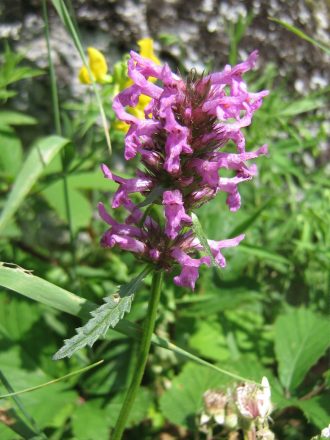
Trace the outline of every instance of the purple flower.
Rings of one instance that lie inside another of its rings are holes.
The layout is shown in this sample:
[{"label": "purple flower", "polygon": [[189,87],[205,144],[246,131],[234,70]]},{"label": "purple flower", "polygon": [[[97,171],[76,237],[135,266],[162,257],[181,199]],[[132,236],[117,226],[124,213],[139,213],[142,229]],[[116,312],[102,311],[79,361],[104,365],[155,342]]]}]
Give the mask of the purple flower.
[{"label": "purple flower", "polygon": [[191,219],[185,212],[183,204],[182,195],[179,190],[174,190],[172,191],[165,191],[163,195],[163,202],[165,213],[166,222],[165,233],[170,239],[176,238],[182,228],[183,223],[191,224]]},{"label": "purple flower", "polygon": [[[125,157],[128,161],[139,153],[143,170],[138,170],[133,178],[126,179],[114,174],[103,164],[102,169],[105,177],[118,183],[119,187],[112,200],[112,208],[123,207],[129,212],[124,224],[120,224],[105,211],[102,204],[99,208],[101,218],[111,226],[103,236],[102,244],[107,247],[117,246],[135,253],[137,257],[170,271],[178,263],[181,267],[181,274],[173,278],[176,284],[194,289],[200,266],[212,264],[208,255],[200,256],[200,252],[207,253],[191,228],[191,212],[212,199],[221,191],[227,192],[227,205],[231,211],[239,210],[241,203],[239,184],[253,178],[257,171],[256,165],[246,163],[268,152],[266,145],[248,153],[245,149],[245,140],[242,129],[251,123],[254,112],[259,108],[268,91],[251,93],[241,76],[255,65],[257,57],[256,50],[244,62],[233,67],[227,65],[223,71],[204,76],[192,74],[185,80],[172,72],[168,65],[160,66],[132,51],[128,63],[128,74],[133,84],[114,98],[113,108],[118,118],[129,125],[125,140]],[[241,235],[231,239],[219,241],[209,240],[210,249],[217,263],[222,267],[227,265],[221,249],[238,245],[245,235]],[[140,193],[144,198],[149,195],[155,206],[163,206],[164,219],[154,218],[131,200],[133,193]],[[129,108],[137,107],[141,95],[151,98],[144,112],[146,118],[140,119],[130,113]],[[237,146],[230,152],[221,151],[231,141]],[[231,171],[231,177],[228,177],[227,169]]]},{"label": "purple flower", "polygon": [[210,257],[206,256],[198,259],[194,259],[192,258],[180,249],[177,248],[172,251],[172,255],[175,260],[182,266],[182,270],[179,276],[174,276],[174,282],[178,285],[183,287],[187,287],[194,290],[196,281],[199,275],[198,270],[201,264],[205,264],[209,266],[211,262]]}]

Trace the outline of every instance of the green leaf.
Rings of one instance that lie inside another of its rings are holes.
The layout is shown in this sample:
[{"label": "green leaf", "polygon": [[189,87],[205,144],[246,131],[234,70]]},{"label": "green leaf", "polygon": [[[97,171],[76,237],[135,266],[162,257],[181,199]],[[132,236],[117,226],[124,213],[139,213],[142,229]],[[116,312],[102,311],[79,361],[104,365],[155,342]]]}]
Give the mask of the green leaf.
[{"label": "green leaf", "polygon": [[1,120],[0,127],[0,152],[1,150],[0,159],[0,170],[12,177],[16,176],[16,175],[20,168],[22,163],[22,147],[20,139],[17,136],[15,132],[11,127],[2,124]]},{"label": "green leaf", "polygon": [[170,388],[163,394],[160,400],[160,405],[163,415],[172,423],[192,429],[195,427],[195,418],[203,409],[203,394],[209,389],[224,387],[228,384],[228,379],[222,377],[210,370],[194,364],[188,363],[181,372],[173,381]]},{"label": "green leaf", "polygon": [[98,400],[90,400],[92,401],[87,401],[77,407],[72,416],[72,426],[74,438],[81,440],[91,440],[95,439],[102,440],[109,440],[109,433],[110,429],[105,418],[105,412],[100,401]]},{"label": "green leaf", "polygon": [[318,98],[307,97],[302,99],[298,100],[292,102],[281,110],[278,114],[278,116],[293,116],[310,111],[320,108],[324,107],[324,102],[322,99]]},{"label": "green leaf", "polygon": [[6,338],[16,342],[24,341],[25,336],[35,324],[41,319],[41,312],[31,303],[21,300],[21,298],[14,298],[9,302],[7,296],[2,296],[0,299],[0,334],[2,333]]},{"label": "green leaf", "polygon": [[104,298],[104,304],[91,312],[92,318],[82,327],[76,329],[77,333],[74,337],[65,340],[64,346],[53,356],[54,361],[66,357],[70,357],[77,351],[88,345],[91,347],[100,337],[104,337],[110,327],[114,328],[123,317],[125,313],[129,313],[130,311],[135,292],[139,287],[143,280],[151,270],[151,268],[147,267],[133,280],[129,283],[120,287],[119,292],[108,297]]},{"label": "green leaf", "polygon": [[220,267],[215,260],[208,243],[207,238],[204,232],[200,222],[196,214],[192,212],[191,216],[193,225],[193,228],[194,232],[202,245],[206,253],[211,259],[213,266]]},{"label": "green leaf", "polygon": [[329,423],[329,395],[323,395],[321,396],[317,396],[307,400],[299,400],[295,401],[295,406],[299,407],[304,413],[308,421],[312,422],[314,424],[320,429],[325,428]]},{"label": "green leaf", "polygon": [[157,200],[163,193],[164,192],[164,188],[160,185],[158,185],[148,194],[144,201],[143,201],[136,206],[141,207],[139,208],[144,207],[151,204]]},{"label": "green leaf", "polygon": [[5,110],[7,111],[0,111],[0,125],[15,125],[33,125],[37,124],[38,121],[34,118],[28,115],[18,112]]},{"label": "green leaf", "polygon": [[241,252],[245,252],[262,260],[266,263],[275,266],[278,270],[282,270],[287,272],[288,268],[291,264],[289,260],[283,256],[269,250],[259,247],[247,244],[248,243],[241,243],[239,247]]},{"label": "green leaf", "polygon": [[[67,383],[60,382],[48,387],[43,387],[33,392],[24,394],[20,396],[14,396],[13,399],[18,399],[23,404],[26,411],[31,414],[40,428],[42,429],[46,426],[59,426],[58,413],[66,406],[70,406],[77,400],[77,395],[74,391],[67,390],[68,386]],[[38,359],[27,359],[23,356],[19,346],[16,344],[4,349],[4,344],[0,354],[0,361],[1,369],[10,383],[13,385],[14,389],[6,389],[10,392],[15,391],[29,387],[38,386],[41,382],[45,382],[53,379],[43,371],[38,364]],[[1,394],[5,391],[1,389]],[[4,403],[9,401],[2,400]]]},{"label": "green leaf", "polygon": [[[86,228],[91,222],[93,211],[91,204],[83,194],[79,191],[74,189],[70,183],[69,178],[68,180],[67,191],[70,204],[71,216],[71,225],[74,232],[78,231],[81,228]],[[55,211],[61,220],[67,223],[67,214],[64,189],[64,183],[62,179],[44,189],[41,193],[44,196],[48,203]]]},{"label": "green leaf", "polygon": [[180,316],[203,317],[209,317],[220,312],[227,310],[233,310],[251,303],[255,303],[262,298],[259,292],[242,287],[241,289],[234,288],[226,289],[221,287],[221,295],[218,291],[214,294],[199,296],[194,295],[188,296],[181,300],[177,300],[177,306],[180,311]]},{"label": "green leaf", "polygon": [[68,184],[76,189],[87,190],[91,190],[96,189],[109,192],[111,191],[115,192],[118,186],[115,182],[108,179],[105,179],[103,173],[99,170],[89,172],[85,172],[67,175]]},{"label": "green leaf", "polygon": [[[141,387],[134,402],[132,409],[129,415],[127,423],[127,427],[131,427],[143,421],[146,417],[148,413],[149,408],[152,403],[152,396],[150,392],[147,388]],[[106,407],[106,415],[109,415],[108,420],[109,426],[114,427],[124,400],[124,395],[121,393],[115,396]]]},{"label": "green leaf", "polygon": [[189,346],[200,355],[214,361],[224,361],[229,358],[230,354],[227,340],[220,322],[216,320],[211,321],[205,320],[200,320],[196,326],[194,333],[191,337],[189,342]]},{"label": "green leaf", "polygon": [[95,308],[95,304],[70,292],[43,279],[36,276],[32,275],[31,271],[26,270],[14,264],[0,262],[0,285],[17,292],[33,300],[67,313],[83,318],[87,317],[89,312]]},{"label": "green leaf", "polygon": [[291,310],[289,313],[279,316],[275,323],[275,351],[279,366],[279,376],[282,384],[287,390],[292,391],[300,384],[309,370],[323,354],[330,344],[329,336],[330,332],[330,325],[326,319],[307,309],[301,308]]},{"label": "green leaf", "polygon": [[57,136],[50,136],[40,140],[35,144],[24,163],[16,179],[13,187],[6,202],[0,217],[0,230],[4,228],[15,213],[24,199],[38,179],[45,168],[59,151],[68,143],[68,140]]},{"label": "green leaf", "polygon": [[228,237],[235,237],[240,234],[246,231],[249,227],[253,225],[263,212],[263,211],[267,209],[271,206],[275,199],[274,195],[273,197],[272,197],[268,200],[259,208],[253,212],[254,213],[240,223],[233,229],[232,229],[228,235]]},{"label": "green leaf", "polygon": [[[6,377],[0,369],[0,381],[8,392],[12,394],[12,399],[20,413],[21,413],[28,424],[26,424],[24,420],[20,418],[16,412],[15,416],[20,420],[19,424],[24,431],[27,431],[23,434],[25,438],[39,438],[45,440],[48,438],[42,434],[38,426],[33,417],[29,414],[20,398],[13,394],[13,389]],[[15,429],[17,427],[12,427],[13,431],[19,432],[19,430]],[[32,427],[33,431],[30,430]]]},{"label": "green leaf", "polygon": [[[28,271],[14,264],[8,263],[0,263],[0,285],[17,292],[24,296],[59,310],[81,318],[85,318],[89,316],[89,312],[95,309],[96,305],[91,302],[53,284],[33,275]],[[238,380],[249,381],[249,379],[242,377],[218,367],[179,347],[167,340],[154,334],[152,337],[152,343],[160,347],[170,350],[180,356],[193,361],[201,365],[205,366],[221,375],[226,375]],[[129,337],[140,340],[142,329],[132,322],[123,319],[116,327],[115,330]]]}]

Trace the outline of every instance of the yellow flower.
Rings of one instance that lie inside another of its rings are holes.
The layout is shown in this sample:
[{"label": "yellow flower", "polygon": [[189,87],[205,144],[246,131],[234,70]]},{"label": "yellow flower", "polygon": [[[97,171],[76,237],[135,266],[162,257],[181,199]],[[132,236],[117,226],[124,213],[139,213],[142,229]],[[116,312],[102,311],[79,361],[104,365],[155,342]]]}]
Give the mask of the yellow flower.
[{"label": "yellow flower", "polygon": [[[107,63],[103,54],[99,51],[92,47],[87,48],[88,58],[88,64],[91,72],[96,82],[103,83],[106,78],[108,70]],[[79,79],[81,83],[86,84],[91,84],[92,82],[87,67],[83,66],[79,72]]]},{"label": "yellow flower", "polygon": [[156,56],[153,49],[153,40],[150,38],[146,38],[139,40],[137,43],[140,48],[140,52],[139,52],[142,57],[152,60],[154,63],[160,65],[161,63],[159,59]]},{"label": "yellow flower", "polygon": [[[138,41],[137,43],[140,48],[139,54],[143,57],[149,59],[160,66],[161,62],[155,55],[153,47],[153,40],[150,38],[145,38]],[[134,108],[130,108],[128,112],[140,119],[144,119],[145,117],[144,108],[151,102],[151,98],[145,95],[140,95],[138,103]],[[129,125],[121,121],[116,121],[114,125],[116,129],[125,133],[128,131]],[[126,81],[124,89],[133,84],[133,82],[130,78]],[[154,78],[150,78],[150,81],[154,82],[157,80]]]}]

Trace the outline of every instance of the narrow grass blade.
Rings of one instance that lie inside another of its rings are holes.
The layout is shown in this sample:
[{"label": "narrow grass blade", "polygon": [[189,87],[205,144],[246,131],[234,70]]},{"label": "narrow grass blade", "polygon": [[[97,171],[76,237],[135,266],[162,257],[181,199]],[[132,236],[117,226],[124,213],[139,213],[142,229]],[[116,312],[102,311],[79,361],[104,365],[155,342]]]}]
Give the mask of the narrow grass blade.
[{"label": "narrow grass blade", "polygon": [[0,395],[0,399],[17,396],[25,393],[34,391],[47,386],[52,385],[59,382],[69,378],[73,376],[87,372],[89,370],[98,366],[104,362],[104,360],[101,360],[97,362],[80,369],[67,374],[61,377],[33,387],[23,389],[23,390],[12,392],[2,395]]},{"label": "narrow grass blade", "polygon": [[83,46],[81,42],[72,19],[68,10],[63,0],[51,0],[53,5],[57,12],[61,20],[71,36],[83,63],[87,69],[92,82],[93,91],[95,95],[99,109],[105,136],[109,151],[110,155],[112,151],[110,135],[109,134],[109,127],[102,102],[100,94],[98,90],[84,52]]},{"label": "narrow grass blade", "polygon": [[[89,312],[96,308],[96,304],[93,303],[53,284],[33,275],[29,271],[14,265],[6,263],[0,263],[0,285],[5,287],[31,299],[52,307],[56,309],[85,319],[89,317]],[[235,379],[248,382],[254,382],[246,378],[241,377],[220,368],[196,356],[177,346],[166,339],[153,334],[152,339],[153,344],[172,351],[178,355],[219,372]],[[142,333],[141,327],[127,320],[123,319],[117,325],[114,330],[129,337],[139,340]]]},{"label": "narrow grass blade", "polygon": [[6,226],[21,204],[46,167],[61,149],[69,142],[67,139],[57,136],[50,136],[41,139],[34,145],[17,176],[12,189],[5,204],[4,208],[0,216],[0,231]]},{"label": "narrow grass blade", "polygon": [[84,318],[88,317],[89,312],[93,310],[96,306],[95,304],[47,281],[32,274],[32,272],[10,263],[0,263],[0,285],[9,289],[17,292],[33,300],[67,313]]},{"label": "narrow grass blade", "polygon": [[275,18],[269,17],[269,20],[279,24],[302,39],[321,49],[323,51],[329,55],[330,55],[330,48],[322,43],[321,43],[309,36],[300,29],[284,21]]},{"label": "narrow grass blade", "polygon": [[[47,47],[49,72],[51,87],[51,95],[54,124],[57,136],[62,136],[62,131],[60,109],[57,83],[55,69],[51,54],[51,50],[48,17],[46,0],[42,0],[43,17],[45,26],[45,35]],[[63,176],[63,187],[66,216],[68,224],[70,240],[73,270],[73,279],[76,279],[76,270],[77,266],[76,249],[73,231],[73,221],[70,202],[67,175],[67,168],[65,162],[65,156],[63,150],[61,152],[61,160]]]},{"label": "narrow grass blade", "polygon": [[263,212],[267,208],[274,202],[275,198],[276,197],[272,197],[268,200],[250,216],[242,222],[238,224],[235,228],[232,229],[228,235],[230,237],[234,237],[244,232],[251,226],[252,226],[259,217]]}]

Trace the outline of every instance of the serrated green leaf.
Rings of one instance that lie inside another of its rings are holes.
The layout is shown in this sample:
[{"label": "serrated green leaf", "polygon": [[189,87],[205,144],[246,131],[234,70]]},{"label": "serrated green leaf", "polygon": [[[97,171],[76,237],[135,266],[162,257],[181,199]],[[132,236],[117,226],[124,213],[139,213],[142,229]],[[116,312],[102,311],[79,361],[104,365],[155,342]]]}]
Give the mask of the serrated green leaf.
[{"label": "serrated green leaf", "polygon": [[19,172],[12,189],[5,204],[4,208],[0,216],[0,230],[4,228],[15,213],[24,199],[38,179],[45,168],[59,151],[68,143],[68,140],[58,136],[49,136],[38,141],[33,147]]},{"label": "serrated green leaf", "polygon": [[123,317],[125,314],[130,312],[132,302],[136,291],[145,277],[151,271],[150,267],[146,267],[139,275],[126,285],[121,286],[118,293],[108,297],[104,298],[105,304],[90,312],[92,318],[82,327],[76,329],[77,334],[73,337],[64,341],[64,345],[53,357],[54,360],[58,360],[66,357],[70,357],[77,351],[87,346],[92,347],[95,342],[100,338],[105,336],[110,327],[114,328]]},{"label": "serrated green leaf", "polygon": [[203,247],[206,253],[211,259],[213,266],[220,267],[215,260],[210,248],[207,238],[204,232],[201,224],[196,214],[192,213],[191,215],[193,227],[193,229],[196,235]]},{"label": "serrated green leaf", "polygon": [[323,354],[330,344],[329,336],[330,332],[330,326],[326,319],[304,308],[290,310],[289,313],[279,316],[275,323],[275,351],[279,366],[279,376],[282,384],[287,390],[292,391],[300,384],[309,370]]},{"label": "serrated green leaf", "polygon": [[70,357],[77,351],[88,345],[88,346],[92,347],[97,340],[105,335],[110,327],[114,328],[123,317],[125,313],[129,313],[133,299],[133,295],[127,297],[121,298],[119,296],[113,295],[114,296],[104,298],[105,304],[91,312],[92,318],[82,327],[76,328],[77,335],[69,339],[64,339],[64,345],[53,357],[54,360],[58,360],[66,357]]},{"label": "serrated green leaf", "polygon": [[[0,285],[5,287],[31,299],[69,314],[80,317],[85,319],[96,306],[95,304],[53,284],[33,275],[28,271],[13,264],[0,262]],[[242,377],[220,368],[177,346],[165,338],[153,334],[152,339],[153,344],[171,351],[177,355],[214,370],[221,375],[226,375],[238,380],[249,381],[249,379]],[[115,328],[116,331],[127,336],[138,340],[140,339],[142,330],[139,326],[127,320],[123,319]]]}]

